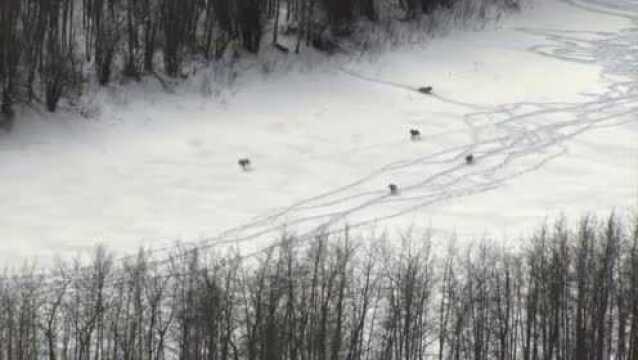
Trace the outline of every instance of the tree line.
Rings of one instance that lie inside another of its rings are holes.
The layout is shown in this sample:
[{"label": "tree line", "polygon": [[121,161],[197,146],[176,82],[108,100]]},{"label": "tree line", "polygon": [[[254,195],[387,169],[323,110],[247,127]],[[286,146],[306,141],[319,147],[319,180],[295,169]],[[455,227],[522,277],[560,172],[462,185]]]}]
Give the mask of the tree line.
[{"label": "tree line", "polygon": [[117,261],[103,248],[97,249],[89,264],[61,262],[53,269],[54,277],[41,277],[29,269],[0,279],[0,360],[56,359],[67,360],[135,359],[234,360],[414,360],[431,359],[566,360],[638,359],[638,220],[630,226],[613,217],[601,222],[588,217],[572,230],[559,221],[555,226],[542,228],[516,251],[484,241],[459,251],[453,244],[435,252],[429,238],[405,234],[400,243],[389,244],[382,235],[374,239],[356,238],[347,231],[334,235],[319,235],[309,243],[298,243],[294,237],[284,237],[276,246],[255,257],[243,259],[235,255],[217,255],[194,249],[175,250],[168,259],[159,259],[141,250],[137,257]]},{"label": "tree line", "polygon": [[[81,85],[89,79],[95,79],[103,86],[112,81],[115,74],[136,79],[159,70],[171,77],[181,76],[184,64],[196,59],[207,61],[218,60],[228,53],[258,53],[263,44],[271,44],[283,52],[293,50],[298,53],[303,46],[311,46],[324,50],[333,49],[335,41],[329,38],[350,36],[356,23],[362,19],[374,22],[384,18],[412,20],[424,14],[431,15],[439,8],[464,3],[496,4],[511,8],[517,6],[517,0],[179,0],[3,0],[0,4],[0,109],[5,116],[12,117],[15,103],[41,102],[50,111],[55,111],[61,98],[81,92]],[[281,32],[295,40],[292,50],[280,44]]]}]

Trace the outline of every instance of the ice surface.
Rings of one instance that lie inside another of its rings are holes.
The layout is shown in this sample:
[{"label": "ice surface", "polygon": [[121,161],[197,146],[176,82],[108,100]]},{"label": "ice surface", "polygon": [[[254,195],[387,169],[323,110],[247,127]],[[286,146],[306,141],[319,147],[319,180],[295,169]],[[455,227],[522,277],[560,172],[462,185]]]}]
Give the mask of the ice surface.
[{"label": "ice surface", "polygon": [[[0,136],[0,264],[16,264],[30,258],[47,264],[55,253],[67,257],[102,243],[123,254],[143,245],[160,248],[179,240],[189,242],[205,241],[208,245],[241,243],[243,248],[256,249],[277,238],[283,229],[302,236],[323,228],[349,226],[392,230],[411,224],[432,229],[442,242],[454,232],[461,238],[517,236],[531,230],[547,217],[562,213],[576,217],[584,212],[635,211],[638,206],[638,92],[635,67],[638,62],[638,33],[630,19],[638,14],[631,2],[537,0],[533,9],[506,19],[496,28],[478,32],[455,32],[417,47],[404,47],[387,54],[318,67],[312,71],[269,74],[266,78],[257,71],[247,71],[231,95],[213,98],[186,91],[167,95],[152,87],[133,85],[104,90],[95,98],[100,112],[91,120],[64,112],[53,116],[25,109],[26,121],[19,122],[11,136]],[[241,171],[236,160],[250,157],[253,170]],[[410,142],[409,129],[420,129],[421,140]],[[400,195],[390,196],[387,185],[398,184]],[[433,95],[420,94],[417,88],[432,85]],[[463,158],[472,152],[476,162],[468,167]]]}]

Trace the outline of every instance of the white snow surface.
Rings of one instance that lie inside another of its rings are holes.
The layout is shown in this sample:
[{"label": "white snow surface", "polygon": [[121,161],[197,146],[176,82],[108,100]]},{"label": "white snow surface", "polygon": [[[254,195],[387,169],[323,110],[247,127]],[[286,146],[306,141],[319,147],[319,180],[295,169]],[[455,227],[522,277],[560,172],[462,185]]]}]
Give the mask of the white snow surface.
[{"label": "white snow surface", "polygon": [[[258,69],[241,75],[237,83],[217,96],[203,96],[198,89],[183,87],[172,95],[146,83],[113,86],[93,95],[96,112],[88,119],[67,111],[52,115],[26,108],[12,133],[0,137],[0,264],[17,265],[28,259],[47,264],[55,255],[70,256],[91,250],[98,242],[121,254],[133,253],[141,245],[160,250],[180,240],[208,245],[241,244],[242,249],[256,250],[277,239],[283,230],[303,237],[319,229],[340,229],[347,225],[366,231],[378,230],[399,231],[409,225],[430,229],[440,243],[455,235],[460,239],[515,238],[532,231],[549,216],[579,217],[583,212],[636,214],[638,199],[638,6],[629,0],[535,0],[532,8],[481,31],[457,31],[416,46],[405,46],[380,55],[328,61],[309,70],[277,71],[264,76]],[[236,162],[241,157],[251,158],[253,171],[242,172]],[[410,141],[408,131],[417,127],[422,133],[421,141]],[[419,94],[415,88],[433,85],[433,95]],[[391,197],[386,185],[398,184],[399,194]],[[465,165],[465,155],[475,154],[475,164]]]}]

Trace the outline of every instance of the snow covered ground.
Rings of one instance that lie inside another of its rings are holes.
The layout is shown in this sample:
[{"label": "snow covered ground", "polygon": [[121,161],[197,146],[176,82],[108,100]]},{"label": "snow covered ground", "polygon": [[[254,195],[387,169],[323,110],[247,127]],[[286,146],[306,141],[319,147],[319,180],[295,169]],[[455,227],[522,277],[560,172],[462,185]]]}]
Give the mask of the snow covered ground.
[{"label": "snow covered ground", "polygon": [[[29,121],[19,122],[11,135],[0,135],[0,264],[17,264],[29,258],[47,264],[55,253],[67,257],[102,243],[121,253],[131,252],[143,244],[160,250],[178,240],[213,245],[238,243],[255,250],[280,235],[282,230],[302,235],[324,228],[340,229],[346,224],[366,230],[400,229],[409,224],[432,229],[443,242],[454,232],[461,238],[516,236],[530,231],[547,217],[563,213],[575,217],[585,212],[637,211],[638,201],[638,5],[628,0],[535,0],[533,8],[482,32],[455,32],[418,47],[405,47],[387,54],[325,64],[312,70],[263,75],[251,71],[220,97],[205,97],[188,90],[168,95],[133,84],[104,90],[98,99],[100,110],[94,118],[29,113]],[[243,173],[236,164],[239,157],[250,157],[254,170]],[[412,143],[407,132],[412,128],[421,129],[422,139]],[[422,95],[414,89],[426,85],[434,85],[434,95]],[[390,197],[387,184],[397,183],[401,193]],[[472,152],[477,161],[468,167],[463,159]]]}]

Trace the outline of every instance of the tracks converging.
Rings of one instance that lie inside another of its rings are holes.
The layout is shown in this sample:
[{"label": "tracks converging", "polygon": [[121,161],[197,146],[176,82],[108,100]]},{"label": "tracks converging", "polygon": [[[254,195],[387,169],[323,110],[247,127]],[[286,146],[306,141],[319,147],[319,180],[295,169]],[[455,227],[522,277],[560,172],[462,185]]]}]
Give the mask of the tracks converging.
[{"label": "tracks converging", "polygon": [[[251,241],[266,235],[276,238],[283,230],[293,231],[301,241],[321,232],[329,232],[335,225],[347,223],[349,228],[357,228],[400,216],[443,201],[491,190],[510,180],[536,170],[548,162],[568,152],[566,141],[589,130],[602,127],[614,126],[626,121],[638,121],[638,28],[626,29],[618,33],[601,32],[597,33],[554,29],[518,28],[520,32],[542,37],[545,43],[528,49],[533,53],[569,62],[601,65],[603,77],[609,85],[595,93],[584,94],[585,100],[578,102],[521,102],[490,106],[469,103],[435,94],[426,95],[468,111],[462,118],[471,136],[471,142],[422,156],[386,164],[355,181],[328,192],[299,201],[281,210],[225,232],[204,242],[199,246],[208,247]],[[398,91],[418,91],[417,85],[404,84],[368,76],[343,68],[344,73],[360,80],[394,88]],[[606,0],[564,1],[594,11],[617,15],[619,10],[617,5],[610,10],[598,9],[606,5]],[[401,196],[391,196],[385,188],[377,185],[386,178],[401,183]],[[462,159],[469,152],[476,156],[476,163],[468,167]],[[620,16],[632,18],[627,13],[638,14],[638,9],[626,9]],[[629,79],[613,80],[618,75]]]}]

